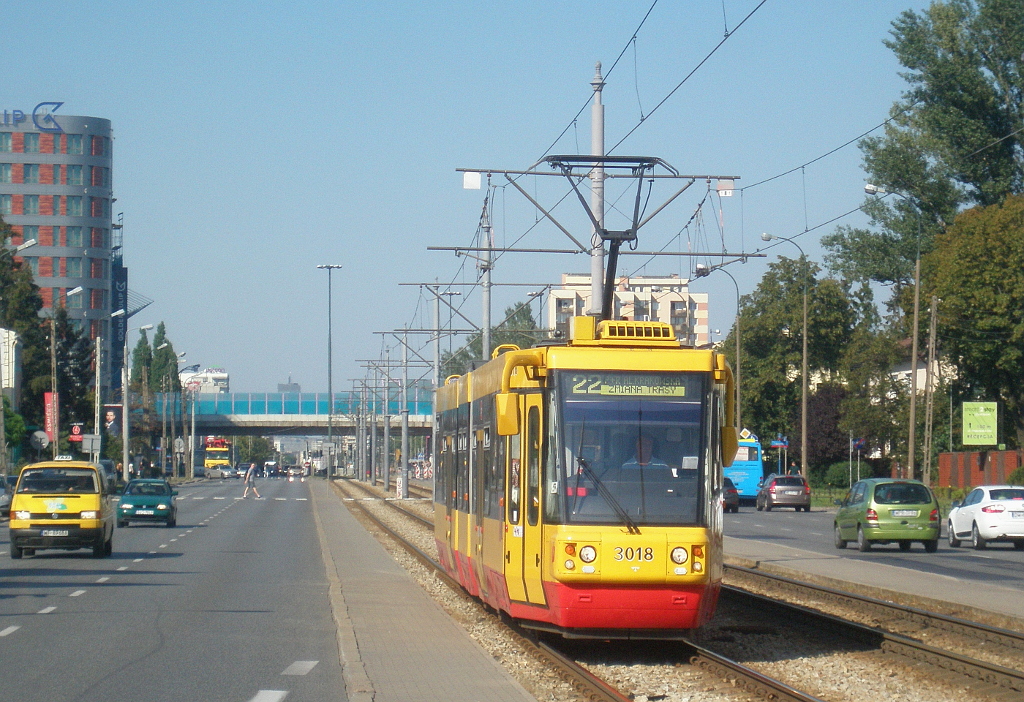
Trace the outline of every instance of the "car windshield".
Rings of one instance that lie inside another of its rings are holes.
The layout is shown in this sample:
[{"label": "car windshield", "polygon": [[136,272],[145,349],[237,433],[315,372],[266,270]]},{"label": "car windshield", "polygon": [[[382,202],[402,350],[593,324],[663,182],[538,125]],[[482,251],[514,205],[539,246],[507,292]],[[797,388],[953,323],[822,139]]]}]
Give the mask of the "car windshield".
[{"label": "car windshield", "polygon": [[93,494],[99,493],[99,489],[96,472],[89,469],[74,469],[40,468],[38,469],[27,469],[22,473],[18,489],[18,494],[66,494],[70,493]]},{"label": "car windshield", "polygon": [[795,486],[802,487],[804,484],[803,478],[798,476],[783,476],[775,479],[774,484],[781,486]]},{"label": "car windshield", "polygon": [[1024,500],[1024,489],[1020,488],[1010,488],[1008,489],[995,489],[990,491],[990,499],[997,501],[1017,501]]},{"label": "car windshield", "polygon": [[879,484],[875,490],[874,501],[879,504],[922,504],[931,502],[931,494],[924,485],[909,483]]},{"label": "car windshield", "polygon": [[167,495],[171,492],[166,484],[154,483],[134,483],[129,485],[126,490],[126,494],[133,495],[144,495],[154,496]]},{"label": "car windshield", "polygon": [[563,371],[557,386],[554,434],[547,470],[547,513],[549,520],[575,523],[626,524],[631,527],[647,524],[701,524],[706,446],[703,438],[705,389],[700,373],[574,372]]}]

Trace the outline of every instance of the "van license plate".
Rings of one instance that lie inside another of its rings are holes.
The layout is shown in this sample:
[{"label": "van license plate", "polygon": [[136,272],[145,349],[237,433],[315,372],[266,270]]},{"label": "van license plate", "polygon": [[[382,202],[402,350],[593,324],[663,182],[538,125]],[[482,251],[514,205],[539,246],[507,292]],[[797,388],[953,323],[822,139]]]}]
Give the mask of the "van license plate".
[{"label": "van license plate", "polygon": [[135,511],[137,515],[154,515],[155,511],[151,509],[139,509]]},{"label": "van license plate", "polygon": [[894,517],[917,517],[919,513],[917,510],[892,510],[891,515]]},{"label": "van license plate", "polygon": [[41,536],[46,537],[65,537],[69,535],[69,530],[64,529],[62,530],[41,530]]}]

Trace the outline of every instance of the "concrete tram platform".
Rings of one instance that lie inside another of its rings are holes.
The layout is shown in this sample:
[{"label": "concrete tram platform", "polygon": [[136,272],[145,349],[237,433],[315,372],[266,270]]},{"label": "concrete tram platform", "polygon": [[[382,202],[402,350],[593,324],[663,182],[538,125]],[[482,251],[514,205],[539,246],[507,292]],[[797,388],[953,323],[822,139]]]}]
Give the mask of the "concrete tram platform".
[{"label": "concrete tram platform", "polygon": [[345,699],[355,702],[406,702],[410,700],[448,702],[537,701],[436,604],[350,513],[325,480],[313,480],[308,482],[330,588],[330,599],[338,631],[339,647],[346,685]]},{"label": "concrete tram platform", "polygon": [[1024,597],[1019,590],[981,583],[966,584],[953,577],[874,562],[866,568],[864,561],[835,555],[828,555],[767,542],[725,536],[724,547],[726,564],[758,569],[771,574],[938,612],[993,626],[1024,632]]}]

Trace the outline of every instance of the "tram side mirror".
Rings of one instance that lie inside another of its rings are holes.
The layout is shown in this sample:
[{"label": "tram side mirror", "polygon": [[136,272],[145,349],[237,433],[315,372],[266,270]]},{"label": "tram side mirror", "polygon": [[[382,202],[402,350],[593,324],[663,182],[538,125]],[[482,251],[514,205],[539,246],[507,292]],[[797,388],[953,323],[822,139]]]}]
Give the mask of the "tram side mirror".
[{"label": "tram side mirror", "polygon": [[514,393],[497,393],[496,398],[497,429],[499,435],[504,436],[515,435],[519,433],[519,410],[518,395]]},{"label": "tram side mirror", "polygon": [[722,462],[725,467],[731,466],[739,448],[737,428],[733,426],[723,426],[721,429],[721,440]]}]

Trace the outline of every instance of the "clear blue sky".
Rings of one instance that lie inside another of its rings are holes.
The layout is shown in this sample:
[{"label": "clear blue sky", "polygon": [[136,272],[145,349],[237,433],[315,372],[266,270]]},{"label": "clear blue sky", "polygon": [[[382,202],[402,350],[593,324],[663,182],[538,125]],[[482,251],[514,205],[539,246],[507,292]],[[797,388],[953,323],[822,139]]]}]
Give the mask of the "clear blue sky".
[{"label": "clear blue sky", "polygon": [[[882,44],[899,12],[923,3],[769,0],[737,31],[758,0],[660,0],[632,45],[628,44],[651,2],[201,2],[160,3],[108,0],[56,4],[7,4],[0,30],[4,54],[0,92],[4,109],[29,109],[41,101],[64,101],[62,113],[107,118],[113,123],[115,212],[124,212],[125,259],[132,289],[156,301],[132,321],[166,324],[169,337],[190,363],[227,368],[235,391],[272,391],[290,376],[307,391],[326,391],[327,276],[316,264],[342,264],[334,276],[334,387],[339,391],[364,372],[355,360],[380,357],[383,339],[372,332],[431,325],[431,306],[409,282],[475,280],[474,268],[450,253],[428,252],[425,247],[471,244],[486,191],[463,191],[457,168],[523,169],[538,160],[589,99],[596,60],[608,70],[626,47],[604,90],[609,148],[650,115],[614,152],[620,155],[659,156],[683,173],[739,175],[741,188],[807,163],[881,122],[905,86],[893,55]],[[864,177],[855,145],[786,176],[709,205],[678,241],[707,187],[700,181],[641,232],[640,249],[756,250],[761,231],[793,237],[820,262],[819,239],[836,225],[801,233],[862,203]],[[496,194],[496,242],[534,248],[565,248],[569,240],[547,223],[533,228],[536,212],[510,187]],[[589,270],[582,256],[503,256],[494,272],[494,282],[555,283],[562,272]],[[736,309],[732,283],[719,273],[691,287],[711,294],[711,326],[727,332]],[[589,152],[589,108],[549,153]],[[579,203],[568,200],[556,210],[581,241],[590,234]],[[754,260],[734,269],[744,294],[755,287],[767,264]],[[565,191],[560,181],[537,178],[526,184],[551,206]],[[641,271],[651,275],[690,272],[686,259],[661,258]],[[726,28],[734,32],[716,53],[655,112],[651,112],[722,39]],[[497,288],[494,314],[526,297],[523,288]],[[466,299],[464,313],[480,321],[479,293]],[[782,244],[769,253],[796,256],[795,247]],[[660,203],[670,192],[659,184],[651,203]],[[639,262],[627,258],[621,271],[632,272]],[[856,214],[843,223],[863,224]]]}]

